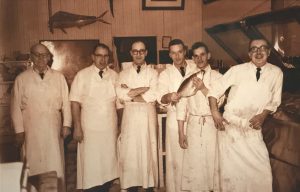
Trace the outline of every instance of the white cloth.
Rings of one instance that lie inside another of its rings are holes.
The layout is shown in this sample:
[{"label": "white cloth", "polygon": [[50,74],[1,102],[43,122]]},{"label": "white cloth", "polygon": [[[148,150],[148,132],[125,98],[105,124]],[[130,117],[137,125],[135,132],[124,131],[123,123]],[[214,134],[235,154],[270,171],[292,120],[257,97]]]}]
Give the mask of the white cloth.
[{"label": "white cloth", "polygon": [[272,192],[272,177],[268,153],[266,146],[263,140],[261,130],[256,130],[249,127],[249,120],[254,116],[266,109],[275,112],[281,101],[281,96],[283,75],[281,71],[278,67],[268,63],[262,67],[261,74],[259,81],[256,80],[256,68],[254,64],[250,62],[232,67],[213,87],[207,96],[211,96],[218,98],[227,88],[231,87],[223,117],[228,120],[230,124],[225,126],[225,131],[219,131],[219,138],[220,167],[221,171],[221,190],[225,192],[254,192]]},{"label": "white cloth", "polygon": [[16,132],[17,133],[25,132],[25,153],[30,169],[29,175],[35,175],[51,171],[56,171],[59,179],[59,187],[64,191],[63,187],[64,175],[64,164],[63,141],[60,135],[60,132],[63,126],[71,127],[71,116],[70,103],[68,99],[68,89],[66,81],[62,74],[49,68],[46,73],[43,80],[40,75],[31,68],[18,75],[15,81],[12,95],[11,106],[11,112],[13,124]]},{"label": "white cloth", "polygon": [[99,74],[99,69],[94,65],[92,65],[79,71],[75,77],[71,87],[70,98],[71,101],[79,102],[81,106],[81,121],[84,137],[82,142],[78,144],[77,165],[77,189],[87,189],[96,186],[101,185],[118,177],[118,167],[116,146],[117,136],[117,124],[116,101],[116,96],[115,87],[118,76],[116,72],[108,68],[105,69],[101,78]]},{"label": "white cloth", "polygon": [[[183,150],[180,146],[178,140],[179,139],[178,132],[178,125],[176,117],[176,109],[175,105],[168,104],[167,107],[166,136],[166,143],[165,141],[166,149],[166,192],[177,192],[181,191],[182,166],[183,154]],[[166,65],[166,69],[160,73],[158,83],[158,97],[157,101],[161,104],[161,99],[164,95],[169,93],[176,92],[184,78],[176,67],[172,64],[173,65]],[[185,77],[189,76],[193,72],[195,71],[196,66],[194,62],[190,60],[187,60],[186,74]]]},{"label": "white cloth", "polygon": [[[182,189],[196,192],[201,191],[219,191],[218,182],[219,177],[218,172],[217,137],[217,130],[215,127],[211,114],[207,98],[200,90],[195,95],[187,98],[182,98],[177,105],[177,119],[185,121],[187,116],[187,136],[188,148],[185,150],[183,160],[183,168]],[[211,84],[221,78],[222,76],[219,72],[212,70],[210,66],[206,66],[204,76],[199,72],[198,77],[202,79],[205,85],[209,90],[211,88]],[[223,97],[221,97],[220,104],[223,102]]]},{"label": "white cloth", "polygon": [[[119,82],[117,88],[117,94],[119,98],[125,102],[121,127],[120,146],[120,178],[121,188],[124,189],[134,186],[141,186],[145,188],[153,187],[157,186],[158,178],[157,149],[157,117],[154,103],[157,97],[156,90],[158,73],[149,66],[143,65],[139,74],[137,72],[134,66],[132,66],[120,72],[119,77]],[[136,88],[138,87],[150,87],[150,89],[145,93],[142,96],[146,103],[136,102],[130,102],[131,98],[127,94],[132,88]],[[121,88],[121,84],[125,84],[130,88]]]}]

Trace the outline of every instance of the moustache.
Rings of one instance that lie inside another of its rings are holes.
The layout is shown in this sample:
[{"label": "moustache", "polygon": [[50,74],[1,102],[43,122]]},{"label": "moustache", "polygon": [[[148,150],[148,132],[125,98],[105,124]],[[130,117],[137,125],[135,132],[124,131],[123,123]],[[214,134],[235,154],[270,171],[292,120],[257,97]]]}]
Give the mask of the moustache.
[{"label": "moustache", "polygon": [[263,54],[256,54],[255,58],[259,59],[263,58]]}]

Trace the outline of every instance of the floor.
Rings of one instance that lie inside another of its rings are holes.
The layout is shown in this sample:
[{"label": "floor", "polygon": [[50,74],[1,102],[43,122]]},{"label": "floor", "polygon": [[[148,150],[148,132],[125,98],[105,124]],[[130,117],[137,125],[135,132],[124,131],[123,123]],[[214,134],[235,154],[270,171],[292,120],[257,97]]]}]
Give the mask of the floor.
[{"label": "floor", "polygon": [[[81,192],[81,190],[76,190],[76,175],[77,161],[76,163],[77,155],[77,145],[75,141],[73,140],[66,140],[65,156],[66,168],[65,166],[66,172],[66,178],[67,192]],[[121,192],[119,182],[117,180],[113,185],[109,192]],[[165,190],[164,188],[160,188],[160,189],[155,190],[155,192],[165,192]],[[124,189],[122,192],[125,192]],[[143,190],[139,191],[142,192],[142,191]]]}]

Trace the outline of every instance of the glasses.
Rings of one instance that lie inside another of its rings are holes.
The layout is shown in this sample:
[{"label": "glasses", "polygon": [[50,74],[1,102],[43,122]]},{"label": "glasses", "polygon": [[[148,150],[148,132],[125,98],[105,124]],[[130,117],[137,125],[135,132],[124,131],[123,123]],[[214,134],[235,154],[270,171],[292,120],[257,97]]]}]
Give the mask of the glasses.
[{"label": "glasses", "polygon": [[109,59],[109,55],[96,54],[92,54],[96,57],[99,57],[107,59],[108,57]]},{"label": "glasses", "polygon": [[38,58],[45,58],[49,57],[50,54],[48,53],[43,53],[31,52],[31,54]]},{"label": "glasses", "polygon": [[267,45],[263,45],[259,47],[257,47],[255,46],[250,48],[249,51],[252,52],[257,52],[259,50],[260,51],[264,51],[265,52],[269,50],[269,47]]},{"label": "glasses", "polygon": [[135,49],[131,50],[131,53],[134,55],[139,55],[137,54],[142,55],[143,55],[147,52],[146,51],[145,49],[138,50]]}]

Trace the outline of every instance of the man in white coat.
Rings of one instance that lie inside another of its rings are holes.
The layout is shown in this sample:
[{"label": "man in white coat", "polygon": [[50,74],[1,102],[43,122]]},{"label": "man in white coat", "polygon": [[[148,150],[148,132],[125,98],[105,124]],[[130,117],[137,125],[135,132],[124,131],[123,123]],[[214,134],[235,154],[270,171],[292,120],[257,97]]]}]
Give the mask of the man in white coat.
[{"label": "man in white coat", "polygon": [[90,192],[104,192],[109,191],[112,181],[118,177],[117,150],[116,144],[118,131],[117,128],[117,99],[115,89],[116,82],[118,77],[117,73],[108,67],[108,63],[110,50],[105,44],[100,43],[95,46],[92,56],[93,63],[92,65],[81,70],[76,75],[71,87],[70,98],[75,129],[74,132],[74,139],[80,143],[78,143],[77,158],[77,188]]},{"label": "man in white coat", "polygon": [[32,176],[52,171],[56,171],[58,179],[58,191],[65,191],[64,176],[64,153],[63,138],[70,134],[71,116],[70,104],[68,98],[68,87],[64,76],[60,73],[47,66],[51,59],[51,55],[47,47],[41,44],[37,44],[31,47],[31,59],[33,63],[33,67],[29,68],[18,76],[15,81],[12,93],[11,106],[11,115],[13,124],[16,134],[17,145],[21,146],[25,139],[25,156],[29,165],[29,175]]},{"label": "man in white coat", "polygon": [[178,192],[182,191],[181,188],[182,170],[183,150],[180,146],[178,140],[179,137],[178,132],[178,128],[176,116],[176,109],[175,104],[179,101],[180,97],[177,93],[179,87],[184,78],[190,75],[195,71],[196,66],[194,62],[190,60],[185,60],[186,53],[185,46],[182,40],[178,39],[175,39],[169,42],[169,55],[173,61],[173,65],[166,65],[166,69],[160,73],[158,83],[158,97],[157,101],[162,105],[167,107],[166,135],[166,192]]},{"label": "man in white coat", "polygon": [[[272,176],[268,152],[261,133],[261,128],[268,114],[275,112],[281,101],[283,74],[280,68],[267,62],[267,59],[270,53],[270,49],[267,43],[264,39],[255,39],[250,41],[249,46],[249,56],[252,61],[231,67],[215,85],[208,95],[212,114],[216,126],[219,130],[220,173],[221,177],[220,179],[221,191],[226,192],[272,192]],[[230,87],[231,87],[223,117],[217,109],[216,99]]]},{"label": "man in white coat", "polygon": [[152,188],[157,186],[158,176],[157,151],[157,119],[155,103],[157,97],[156,90],[158,74],[155,70],[146,64],[145,59],[147,52],[145,44],[141,40],[133,43],[130,53],[133,59],[132,65],[119,73],[119,80],[117,88],[117,94],[120,100],[124,101],[124,110],[122,119],[120,141],[120,178],[121,188],[130,191],[138,191],[138,186],[148,190],[146,191],[152,191]]},{"label": "man in white coat", "polygon": [[[219,191],[218,186],[218,170],[217,141],[217,130],[214,125],[213,119],[210,110],[207,97],[208,90],[211,88],[212,84],[222,76],[218,71],[212,70],[208,62],[211,56],[207,46],[202,42],[195,42],[192,47],[192,57],[198,68],[193,72],[199,72],[197,76],[193,79],[194,85],[198,91],[192,96],[186,98],[182,98],[177,105],[177,116],[179,132],[179,143],[182,148],[185,149],[184,153],[183,162],[182,185],[182,189],[194,192],[202,192]],[[184,122],[187,121],[187,129],[185,134],[184,130]],[[223,100],[223,96],[222,99],[219,103],[220,105]]]}]

